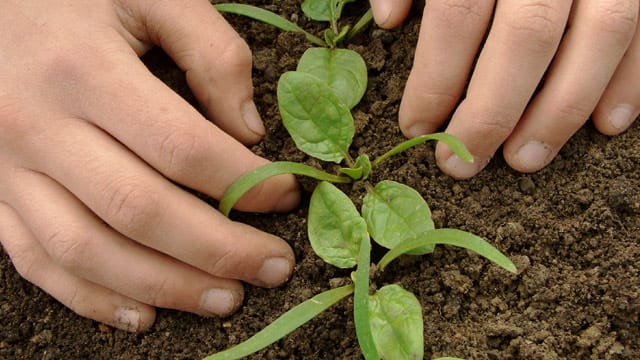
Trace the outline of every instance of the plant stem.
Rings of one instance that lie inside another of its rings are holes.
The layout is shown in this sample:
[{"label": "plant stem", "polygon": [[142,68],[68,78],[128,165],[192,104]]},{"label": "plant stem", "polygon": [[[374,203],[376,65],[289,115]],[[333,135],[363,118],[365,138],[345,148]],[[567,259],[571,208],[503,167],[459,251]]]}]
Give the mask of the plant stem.
[{"label": "plant stem", "polygon": [[356,333],[361,350],[366,360],[378,360],[379,358],[372,335],[369,319],[369,279],[370,259],[371,245],[369,237],[365,236],[361,241],[358,258],[358,264],[355,277],[354,310],[354,321],[356,329]]},{"label": "plant stem", "polygon": [[304,34],[308,41],[321,47],[326,47],[327,45],[323,40],[317,37],[301,28],[296,24],[272,12],[255,6],[243,4],[226,3],[224,4],[212,4],[220,12],[230,13],[245,16],[271,25],[285,31],[300,33]]},{"label": "plant stem", "polygon": [[358,34],[372,21],[373,17],[372,11],[370,7],[368,10],[349,31],[345,38],[347,42],[348,41]]},{"label": "plant stem", "polygon": [[372,167],[375,167],[388,158],[392,156],[400,153],[410,148],[428,141],[433,140],[440,141],[444,143],[461,159],[468,162],[473,162],[473,157],[466,148],[464,144],[457,138],[452,135],[444,133],[434,133],[416,137],[412,139],[402,142],[384,154],[372,161]]}]

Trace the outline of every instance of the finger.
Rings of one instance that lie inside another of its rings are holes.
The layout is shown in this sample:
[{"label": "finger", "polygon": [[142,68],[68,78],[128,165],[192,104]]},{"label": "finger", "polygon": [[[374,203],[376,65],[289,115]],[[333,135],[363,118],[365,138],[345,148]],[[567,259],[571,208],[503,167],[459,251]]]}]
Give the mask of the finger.
[{"label": "finger", "polygon": [[152,307],[121,295],[108,289],[73,275],[66,271],[51,260],[35,238],[19,217],[15,211],[5,204],[0,202],[0,241],[20,275],[30,282],[39,287],[79,315],[128,331],[142,331],[148,329],[155,320],[155,311]]},{"label": "finger", "polygon": [[569,28],[548,75],[543,88],[530,105],[528,110],[505,145],[504,152],[506,160],[514,169],[525,172],[536,171],[549,163],[568,139],[584,124],[594,109],[625,52],[635,31],[638,14],[638,2],[634,0],[626,1],[582,1],[578,2]]},{"label": "finger", "polygon": [[[255,155],[240,143],[206,120],[188,103],[150,73],[124,43],[120,41],[120,47],[108,52],[93,48],[61,55],[49,66],[48,81],[64,87],[66,92],[57,99],[64,106],[64,110],[95,124],[117,139],[165,176],[181,184],[219,199],[227,187],[241,175],[268,162],[267,160]],[[254,211],[289,210],[299,201],[298,187],[293,176],[285,175],[269,179],[250,191],[238,204],[237,209]]]},{"label": "finger", "polygon": [[411,5],[411,0],[370,0],[370,3],[375,21],[380,27],[389,29],[398,26],[406,17],[409,12]]},{"label": "finger", "polygon": [[9,186],[11,192],[8,196],[15,209],[21,216],[25,225],[29,228],[50,259],[70,273],[145,304],[193,312],[204,315],[228,315],[237,309],[242,302],[243,292],[241,284],[237,281],[214,277],[199,270],[127,239],[103,224],[71,194],[47,176],[28,170],[17,171]]},{"label": "finger", "polygon": [[265,135],[265,129],[253,100],[253,87],[251,77],[252,59],[250,49],[244,41],[212,6],[208,0],[198,0],[186,2],[172,1],[135,0],[127,2],[130,7],[125,13],[129,13],[135,19],[129,27],[137,38],[156,44],[163,48],[186,73],[188,83],[211,120],[227,132],[244,143],[256,143]]},{"label": "finger", "polygon": [[[238,279],[264,286],[276,286],[288,279],[294,263],[292,250],[282,239],[228,219],[202,201],[164,179],[102,131],[83,121],[69,119],[60,121],[58,128],[50,130],[44,142],[29,150],[30,167],[48,175],[64,186],[100,218],[124,236],[218,277]],[[45,141],[54,141],[57,146],[56,151],[46,151],[52,147]]]},{"label": "finger", "polygon": [[468,178],[480,171],[511,132],[522,114],[530,98],[548,66],[556,50],[563,32],[570,10],[570,3],[565,1],[513,0],[497,1],[495,16],[488,37],[479,57],[467,91],[466,97],[455,112],[446,131],[460,138],[466,145],[474,156],[475,161],[471,163],[464,162],[456,156],[443,144],[437,145],[436,156],[438,164],[443,171],[455,178]]},{"label": "finger", "polygon": [[407,81],[399,112],[399,123],[404,134],[409,137],[413,137],[434,132],[441,126],[453,110],[464,90],[480,45],[483,39],[493,12],[494,1],[458,0],[454,1],[430,1],[426,3],[412,70]]},{"label": "finger", "polygon": [[622,59],[597,106],[593,116],[593,121],[598,130],[605,134],[610,135],[618,134],[626,130],[638,117],[640,113],[640,88],[634,81],[640,78],[640,26],[636,25],[636,32],[629,48]]}]

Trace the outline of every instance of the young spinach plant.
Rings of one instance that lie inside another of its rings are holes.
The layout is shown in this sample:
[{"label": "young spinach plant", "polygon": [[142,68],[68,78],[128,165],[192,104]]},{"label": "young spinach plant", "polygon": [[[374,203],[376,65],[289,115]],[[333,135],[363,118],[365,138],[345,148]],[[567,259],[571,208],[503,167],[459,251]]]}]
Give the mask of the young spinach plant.
[{"label": "young spinach plant", "polygon": [[[283,30],[302,33],[315,45],[303,54],[295,71],[286,72],[279,79],[277,90],[278,105],[285,127],[300,150],[317,159],[346,165],[335,175],[304,164],[289,162],[274,162],[254,170],[241,177],[228,188],[219,204],[220,211],[227,215],[237,200],[251,188],[267,178],[282,174],[296,174],[320,180],[311,197],[308,216],[308,236],[314,252],[326,262],[339,268],[356,270],[352,273],[353,283],[323,292],[294,307],[245,342],[206,358],[211,360],[241,358],[259,350],[283,337],[347,296],[354,295],[354,321],[359,344],[365,359],[423,359],[424,346],[422,309],[418,300],[412,293],[395,284],[384,286],[370,294],[370,275],[382,272],[395,259],[403,254],[420,255],[432,252],[436,244],[453,245],[471,250],[511,272],[516,272],[515,266],[509,259],[483,239],[470,233],[454,229],[435,229],[428,204],[415,189],[394,181],[384,180],[372,186],[367,180],[372,171],[389,157],[429,140],[443,141],[461,159],[472,161],[472,156],[457,138],[443,133],[425,135],[403,142],[372,161],[365,153],[354,159],[350,156],[349,149],[355,132],[351,109],[359,103],[366,90],[367,72],[365,62],[357,52],[336,46],[358,31],[371,20],[370,9],[354,27],[339,27],[339,21],[344,5],[355,0],[304,0],[301,9],[310,19],[330,22],[322,40],[270,11],[247,5],[235,4],[216,4],[217,10],[248,16],[271,24]],[[367,190],[359,212],[350,198],[331,183],[348,183],[363,180]],[[389,250],[377,264],[370,264],[371,239]]]}]

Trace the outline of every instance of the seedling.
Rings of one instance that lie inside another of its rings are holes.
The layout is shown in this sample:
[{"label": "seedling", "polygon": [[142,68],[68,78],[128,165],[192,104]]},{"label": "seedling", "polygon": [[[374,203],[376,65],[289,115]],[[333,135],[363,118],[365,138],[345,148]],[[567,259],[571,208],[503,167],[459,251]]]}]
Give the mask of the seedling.
[{"label": "seedling", "polygon": [[[363,58],[354,51],[335,47],[371,20],[370,9],[355,27],[339,27],[338,21],[344,5],[355,0],[307,0],[302,3],[302,10],[311,19],[330,22],[322,40],[273,13],[247,5],[233,4],[215,5],[218,10],[244,15],[272,24],[283,30],[303,33],[311,43],[321,46],[308,49],[303,55],[295,71],[286,72],[280,77],[277,90],[278,105],[285,127],[300,150],[317,159],[346,165],[335,175],[304,164],[289,162],[274,162],[254,170],[241,177],[227,189],[219,204],[219,210],[227,216],[235,202],[251,188],[267,178],[282,174],[293,174],[311,177],[320,181],[310,199],[308,219],[308,236],[314,252],[327,263],[343,269],[355,268],[351,276],[353,283],[323,292],[291,309],[248,340],[229,349],[206,358],[211,360],[241,358],[261,349],[283,337],[347,296],[354,295],[354,321],[359,344],[365,359],[423,359],[423,318],[420,303],[412,293],[395,284],[384,286],[370,293],[370,274],[373,279],[395,259],[404,254],[419,255],[431,253],[436,244],[453,245],[471,250],[511,272],[517,271],[512,262],[498,250],[478,236],[456,229],[435,229],[427,203],[416,190],[394,181],[384,180],[374,185],[367,180],[373,170],[388,158],[429,140],[443,141],[460,159],[472,161],[472,156],[457,138],[443,133],[425,135],[403,142],[372,161],[365,153],[354,159],[350,156],[349,149],[355,132],[351,109],[358,104],[366,90],[367,70]],[[359,212],[350,198],[333,184],[363,181],[367,190]],[[389,250],[377,264],[370,264],[371,240]]]}]

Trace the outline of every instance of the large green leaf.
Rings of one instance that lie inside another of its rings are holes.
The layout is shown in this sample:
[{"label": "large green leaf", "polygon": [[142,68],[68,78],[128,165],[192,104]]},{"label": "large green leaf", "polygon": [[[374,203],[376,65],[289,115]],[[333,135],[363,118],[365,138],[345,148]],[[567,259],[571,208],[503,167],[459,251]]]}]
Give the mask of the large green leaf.
[{"label": "large green leaf", "polygon": [[419,302],[413,294],[397,285],[386,285],[369,298],[369,319],[374,340],[378,354],[383,359],[405,360],[423,359],[424,346],[422,309]]},{"label": "large green leaf", "polygon": [[[426,231],[434,229],[434,225],[428,205],[418,192],[410,187],[390,180],[386,180],[377,184],[373,190],[367,193],[363,201],[362,213],[367,223],[369,234],[379,244],[390,249],[405,241],[413,239]],[[433,244],[410,251],[409,254],[418,255],[429,253],[433,251]]]},{"label": "large green leaf", "polygon": [[280,78],[278,85],[277,93],[280,112],[285,126],[299,149],[309,155],[325,161],[332,161],[338,163],[344,158],[351,143],[355,132],[353,121],[349,108],[340,101],[331,88],[315,76],[304,72],[292,71],[283,74]]},{"label": "large green leaf", "polygon": [[356,0],[304,0],[301,7],[306,16],[316,21],[331,21],[332,17],[332,12],[331,7],[334,6],[333,17],[335,21],[340,18],[342,9],[345,4]]},{"label": "large green leaf", "polygon": [[310,48],[305,51],[298,64],[297,71],[309,73],[317,77],[331,87],[340,100],[351,109],[360,102],[366,90],[368,77],[366,64],[363,59],[357,52],[347,49]]},{"label": "large green leaf", "polygon": [[317,186],[312,195],[309,206],[308,217],[308,234],[311,245],[317,255],[326,262],[340,268],[350,268],[356,265],[361,241],[368,236],[366,224],[349,198],[345,194],[332,184],[324,181]]}]

